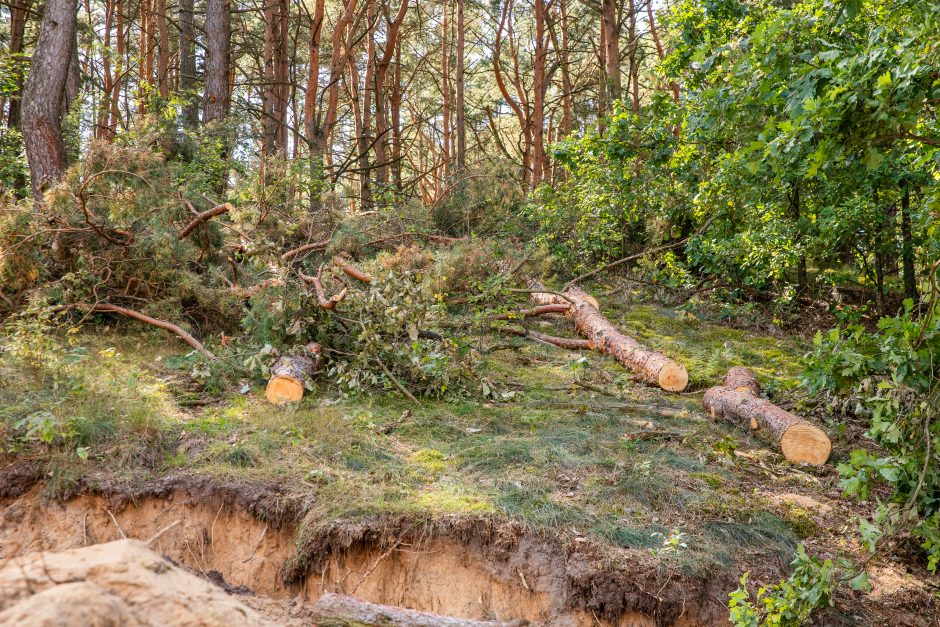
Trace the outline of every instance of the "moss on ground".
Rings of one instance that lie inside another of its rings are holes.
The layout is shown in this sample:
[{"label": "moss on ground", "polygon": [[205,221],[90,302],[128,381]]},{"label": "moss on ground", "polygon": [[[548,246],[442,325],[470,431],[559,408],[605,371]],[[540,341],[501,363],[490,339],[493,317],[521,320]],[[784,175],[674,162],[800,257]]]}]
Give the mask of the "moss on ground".
[{"label": "moss on ground", "polygon": [[[306,500],[323,518],[350,519],[381,514],[498,516],[558,534],[588,535],[613,546],[659,551],[667,537],[682,533],[688,547],[668,553],[692,570],[730,564],[729,555],[791,552],[797,538],[809,532],[802,517],[784,520],[765,509],[734,464],[734,452],[723,450],[727,428],[702,416],[697,395],[671,395],[634,383],[630,374],[613,361],[597,354],[578,354],[517,339],[486,355],[480,367],[501,400],[424,401],[417,407],[396,396],[349,398],[325,383],[298,404],[278,409],[263,401],[263,381],[246,381],[210,404],[199,404],[184,354],[175,340],[150,333],[128,337],[105,333],[64,336],[37,350],[55,358],[36,365],[10,349],[0,355],[4,388],[0,393],[0,415],[7,458],[40,451],[49,462],[53,495],[63,496],[97,477],[136,483],[180,470],[240,481],[276,481]],[[752,365],[765,383],[793,384],[803,348],[798,341],[756,336],[651,307],[634,306],[607,311],[625,330],[686,363],[697,388],[716,382],[730,364]],[[54,433],[47,443],[25,436],[21,423],[44,413],[52,415]],[[563,321],[547,332],[564,334]]]}]

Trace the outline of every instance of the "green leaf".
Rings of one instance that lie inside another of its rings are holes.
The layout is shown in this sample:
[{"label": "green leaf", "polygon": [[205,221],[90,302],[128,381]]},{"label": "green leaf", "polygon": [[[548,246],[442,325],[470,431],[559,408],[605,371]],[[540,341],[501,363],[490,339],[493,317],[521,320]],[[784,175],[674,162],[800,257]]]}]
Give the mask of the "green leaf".
[{"label": "green leaf", "polygon": [[878,89],[883,89],[892,85],[892,78],[890,70],[886,70],[878,79],[876,85]]},{"label": "green leaf", "polygon": [[885,158],[876,148],[868,148],[865,163],[866,170],[870,172],[876,170],[883,162]]}]

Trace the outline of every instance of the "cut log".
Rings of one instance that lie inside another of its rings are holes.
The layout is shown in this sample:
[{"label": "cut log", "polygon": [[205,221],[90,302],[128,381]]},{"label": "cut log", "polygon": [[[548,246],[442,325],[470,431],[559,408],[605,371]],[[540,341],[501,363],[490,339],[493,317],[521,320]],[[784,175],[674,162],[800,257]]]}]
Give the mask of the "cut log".
[{"label": "cut log", "polygon": [[491,621],[484,621],[443,616],[404,608],[376,604],[345,595],[332,593],[324,593],[314,606],[312,619],[318,627],[477,627],[518,626],[527,625],[529,621],[514,621],[510,623]]},{"label": "cut log", "polygon": [[304,394],[305,384],[311,380],[320,367],[320,344],[312,343],[306,346],[302,355],[286,355],[277,359],[271,368],[271,376],[268,382],[265,394],[266,399],[273,404],[277,405],[301,400]]},{"label": "cut log", "polygon": [[721,417],[738,423],[743,422],[747,423],[757,436],[779,447],[785,457],[792,462],[822,465],[827,461],[831,452],[831,442],[825,432],[808,421],[777,406],[768,400],[755,396],[749,391],[741,391],[722,386],[715,386],[706,391],[703,400],[704,407],[714,417]]},{"label": "cut log", "polygon": [[729,369],[723,380],[723,386],[742,392],[748,392],[759,397],[761,388],[754,374],[750,369],[740,366],[736,366]]},{"label": "cut log", "polygon": [[[578,287],[571,287],[564,294],[575,303],[566,313],[574,321],[577,332],[590,341],[595,350],[609,354],[630,370],[638,374],[645,382],[657,385],[668,391],[678,392],[684,390],[688,382],[688,371],[680,364],[661,353],[644,346],[632,338],[620,332],[599,310],[596,299]],[[546,293],[534,293],[533,298],[542,305],[566,303],[564,299],[558,296]]]}]

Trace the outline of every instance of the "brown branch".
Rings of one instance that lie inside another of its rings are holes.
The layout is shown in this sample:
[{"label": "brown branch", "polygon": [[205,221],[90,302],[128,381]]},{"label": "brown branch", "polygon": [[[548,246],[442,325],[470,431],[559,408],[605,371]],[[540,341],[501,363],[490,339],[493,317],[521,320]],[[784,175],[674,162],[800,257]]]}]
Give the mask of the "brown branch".
[{"label": "brown branch", "polygon": [[508,320],[522,318],[534,317],[552,313],[565,313],[570,309],[570,305],[566,304],[549,304],[547,305],[542,305],[529,309],[493,316],[491,320]]},{"label": "brown branch", "polygon": [[570,350],[590,350],[594,348],[593,343],[588,340],[556,337],[532,331],[519,327],[508,326],[500,329],[503,333],[528,338],[538,342],[551,345]]},{"label": "brown branch", "polygon": [[281,255],[282,261],[286,261],[298,255],[311,251],[318,250],[322,250],[326,248],[330,242],[330,240],[323,240],[325,241],[305,244],[296,248],[289,250]]},{"label": "brown branch", "polygon": [[338,256],[333,258],[333,263],[343,271],[347,275],[362,282],[371,283],[372,279],[371,275],[345,262],[341,257]]},{"label": "brown branch", "polygon": [[171,332],[179,337],[193,348],[209,359],[216,359],[216,356],[210,351],[200,342],[179,326],[170,322],[153,318],[137,311],[114,305],[108,304],[81,304],[76,307],[85,308],[92,312],[111,313],[117,313]]},{"label": "brown branch", "polygon": [[224,203],[210,209],[202,212],[196,215],[194,219],[180,232],[179,239],[184,239],[190,235],[192,231],[205,222],[215,217],[228,212],[233,209],[231,203]]},{"label": "brown branch", "polygon": [[344,287],[339,293],[327,298],[325,290],[320,279],[320,273],[316,276],[307,275],[298,271],[298,276],[306,283],[310,285],[314,288],[318,304],[322,309],[329,310],[334,310],[337,304],[343,300],[348,292],[348,288]]}]

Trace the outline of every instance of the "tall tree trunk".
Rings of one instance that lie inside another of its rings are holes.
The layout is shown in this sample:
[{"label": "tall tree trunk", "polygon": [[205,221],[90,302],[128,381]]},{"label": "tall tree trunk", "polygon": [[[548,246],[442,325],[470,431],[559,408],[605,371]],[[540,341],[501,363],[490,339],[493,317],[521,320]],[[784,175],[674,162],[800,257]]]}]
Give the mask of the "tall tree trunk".
[{"label": "tall tree trunk", "polygon": [[34,199],[41,203],[44,190],[63,176],[66,166],[66,154],[61,129],[61,118],[77,21],[77,0],[47,0],[38,41],[32,60],[23,95],[22,112],[24,143],[31,176],[31,186]]},{"label": "tall tree trunk", "polygon": [[102,72],[103,86],[101,98],[97,113],[97,121],[95,131],[95,137],[99,139],[111,139],[111,134],[109,130],[109,121],[111,109],[110,100],[112,96],[114,77],[111,66],[111,42],[114,17],[116,6],[114,0],[104,0],[104,12],[102,63]]},{"label": "tall tree trunk", "polygon": [[919,297],[917,286],[910,209],[910,192],[909,187],[905,185],[901,199],[901,223],[902,253],[902,268],[905,297],[917,301]]},{"label": "tall tree trunk", "polygon": [[[654,16],[652,0],[647,0],[646,6],[651,36],[655,46],[659,60],[662,61],[665,55]],[[674,81],[670,81],[669,86],[674,103],[679,101],[679,85]]]},{"label": "tall tree trunk", "polygon": [[390,99],[391,121],[391,147],[393,180],[396,190],[400,192],[404,190],[402,175],[402,139],[401,116],[402,95],[401,80],[401,46],[397,46],[395,53],[395,66]]},{"label": "tall tree trunk", "polygon": [[456,151],[457,171],[461,177],[466,167],[466,128],[465,95],[465,37],[464,0],[456,0],[457,4],[456,29],[456,74],[455,78],[456,86],[456,138],[457,142]]},{"label": "tall tree trunk", "polygon": [[180,0],[178,12],[179,26],[179,88],[185,103],[182,110],[183,126],[191,130],[197,128],[199,120],[198,103],[194,93],[197,76],[195,49],[194,0]]},{"label": "tall tree trunk", "polygon": [[[11,6],[9,50],[10,57],[16,61],[18,69],[23,69],[25,60],[22,56],[24,48],[25,26],[31,3],[31,0],[16,0]],[[14,87],[10,99],[8,114],[8,128],[20,128],[22,104],[21,106],[22,76],[18,70],[14,75]]]},{"label": "tall tree trunk", "polygon": [[115,33],[116,49],[116,63],[111,95],[109,99],[110,109],[108,120],[108,135],[112,138],[116,135],[120,120],[120,100],[124,69],[126,65],[125,57],[126,49],[126,41],[124,13],[124,0],[116,0],[115,10],[116,14],[116,29]]},{"label": "tall tree trunk", "polygon": [[170,54],[169,33],[166,15],[167,5],[166,0],[155,0],[154,15],[158,39],[157,73],[156,75],[159,96],[166,101],[169,97],[169,68]]},{"label": "tall tree trunk", "polygon": [[449,22],[450,0],[442,5],[441,58],[441,79],[442,113],[441,167],[440,175],[437,177],[438,189],[436,194],[439,198],[445,187],[445,181],[450,173],[452,155],[450,142],[451,136],[451,113],[452,109],[450,77]]},{"label": "tall tree trunk", "polygon": [[207,0],[205,32],[206,30],[206,59],[204,105],[204,123],[222,121],[227,115],[229,107],[229,64],[231,29],[230,23],[231,17],[230,0]]},{"label": "tall tree trunk", "polygon": [[558,52],[562,81],[562,114],[560,134],[563,138],[571,135],[573,120],[573,92],[569,62],[568,33],[567,0],[559,0],[561,24],[561,46]]},{"label": "tall tree trunk", "polygon": [[[388,121],[388,109],[394,110],[395,102],[386,102],[386,92],[388,80],[388,73],[393,57],[400,60],[400,28],[407,14],[409,4],[408,0],[402,0],[397,14],[393,21],[385,8],[386,30],[386,43],[381,58],[377,60],[375,75],[375,114],[376,140],[375,144],[376,164],[376,181],[380,187],[384,187],[388,180],[388,148],[391,132]],[[396,105],[400,107],[400,100]],[[394,101],[394,97],[388,99]]]},{"label": "tall tree trunk", "polygon": [[547,159],[545,147],[545,97],[547,86],[545,82],[546,65],[549,39],[546,28],[545,2],[541,0],[535,0],[535,48],[533,58],[533,89],[532,112],[530,118],[530,136],[532,140],[532,169],[531,188],[536,188],[541,184],[545,175],[545,168]]},{"label": "tall tree trunk", "polygon": [[358,135],[358,163],[360,188],[359,193],[361,210],[368,210],[372,208],[373,202],[371,187],[371,177],[370,154],[373,141],[372,130],[372,97],[375,91],[375,68],[376,58],[375,35],[375,0],[367,0],[368,4],[367,13],[367,48],[365,73],[363,82],[362,97],[361,120]]},{"label": "tall tree trunk", "polygon": [[[288,25],[289,7],[287,0],[269,0],[264,6],[263,12],[264,26],[263,56],[262,119],[263,134],[262,141],[262,159],[277,156],[287,159],[287,114],[289,105],[288,56],[289,29]],[[268,182],[267,170],[262,175],[262,180]]]},{"label": "tall tree trunk", "polygon": [[[791,191],[789,199],[790,216],[794,224],[796,231],[795,242],[798,246],[802,244],[801,222],[801,204],[799,183],[795,182],[791,184]],[[806,292],[808,288],[807,263],[805,254],[800,253],[797,262],[797,291],[801,294]]]},{"label": "tall tree trunk", "polygon": [[602,56],[604,63],[605,85],[609,102],[621,98],[622,86],[619,53],[619,33],[616,0],[601,0],[601,27],[603,32],[602,43]]},{"label": "tall tree trunk", "polygon": [[638,48],[638,41],[636,24],[637,20],[635,4],[635,0],[628,0],[629,22],[628,35],[629,39],[628,46],[629,84],[631,88],[632,102],[632,110],[635,112],[639,111],[640,106],[639,85],[639,59],[637,58]]}]

